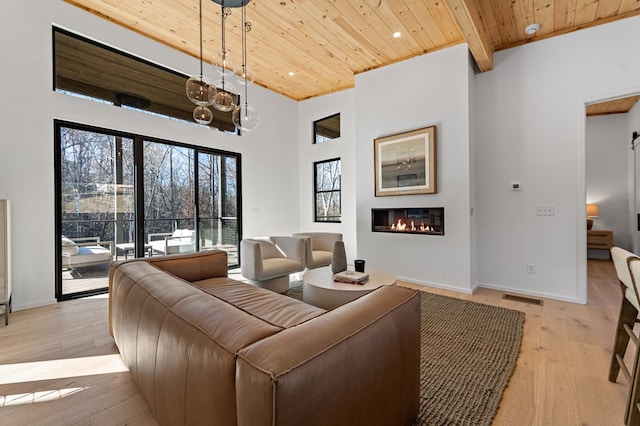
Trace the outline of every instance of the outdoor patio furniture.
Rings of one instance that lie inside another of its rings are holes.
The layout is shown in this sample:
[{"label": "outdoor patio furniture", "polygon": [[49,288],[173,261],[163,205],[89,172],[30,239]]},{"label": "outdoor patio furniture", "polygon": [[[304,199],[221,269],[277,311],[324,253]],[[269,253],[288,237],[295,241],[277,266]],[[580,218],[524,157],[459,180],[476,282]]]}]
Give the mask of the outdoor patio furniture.
[{"label": "outdoor patio furniture", "polygon": [[113,241],[101,241],[99,237],[80,237],[72,239],[62,235],[62,268],[74,270],[76,268],[110,263],[113,258]]},{"label": "outdoor patio furniture", "polygon": [[194,230],[186,229],[178,229],[171,233],[154,233],[148,234],[148,245],[150,245],[154,254],[168,254],[189,253],[195,251],[195,247]]}]

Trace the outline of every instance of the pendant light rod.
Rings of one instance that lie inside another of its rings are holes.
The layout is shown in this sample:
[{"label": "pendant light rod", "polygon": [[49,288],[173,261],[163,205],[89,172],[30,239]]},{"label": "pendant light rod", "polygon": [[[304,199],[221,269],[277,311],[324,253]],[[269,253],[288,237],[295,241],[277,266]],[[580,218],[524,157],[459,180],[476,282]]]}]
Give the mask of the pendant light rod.
[{"label": "pendant light rod", "polygon": [[202,77],[204,73],[203,72],[203,30],[202,19],[203,21],[202,12],[202,0],[200,0],[199,3],[199,37],[200,59],[200,76]]},{"label": "pendant light rod", "polygon": [[247,26],[248,24],[246,20],[246,9],[244,6],[242,9],[242,70],[244,81],[244,92],[245,108],[248,104],[247,77],[247,71],[246,48],[246,40]]},{"label": "pendant light rod", "polygon": [[226,16],[227,11],[225,9],[224,3],[221,6],[221,23],[222,33],[221,37],[222,49],[222,65],[221,63],[222,69],[221,71],[222,75],[222,90],[226,89],[225,88],[225,76],[226,54],[226,30],[225,26]]}]

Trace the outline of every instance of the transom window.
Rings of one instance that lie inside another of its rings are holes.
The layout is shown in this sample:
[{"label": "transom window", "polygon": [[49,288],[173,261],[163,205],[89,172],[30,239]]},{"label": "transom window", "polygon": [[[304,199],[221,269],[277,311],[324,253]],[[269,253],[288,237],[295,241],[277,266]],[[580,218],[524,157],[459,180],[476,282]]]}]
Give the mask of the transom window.
[{"label": "transom window", "polygon": [[[196,125],[193,118],[194,106],[186,96],[185,87],[188,76],[183,74],[62,29],[53,27],[54,86],[55,91],[125,108],[133,109],[150,114],[163,116]],[[221,112],[216,110],[210,126],[222,131],[238,134],[232,120],[232,112]]]}]

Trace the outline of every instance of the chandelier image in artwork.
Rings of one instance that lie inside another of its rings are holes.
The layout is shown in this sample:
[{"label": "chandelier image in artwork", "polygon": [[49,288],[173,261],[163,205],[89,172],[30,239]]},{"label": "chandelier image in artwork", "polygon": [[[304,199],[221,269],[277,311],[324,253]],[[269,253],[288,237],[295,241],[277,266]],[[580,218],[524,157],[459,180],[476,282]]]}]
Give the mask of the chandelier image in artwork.
[{"label": "chandelier image in artwork", "polygon": [[[221,6],[221,44],[219,74],[219,79],[214,81],[205,76],[203,70],[203,49],[202,0],[199,0],[199,24],[200,38],[199,42],[200,52],[200,73],[188,79],[186,85],[186,94],[190,101],[196,105],[193,114],[194,121],[206,125],[213,121],[213,112],[210,107],[223,112],[232,112],[232,120],[236,128],[242,131],[253,131],[258,125],[260,120],[258,112],[253,106],[248,103],[248,87],[253,81],[253,75],[247,63],[247,48],[246,44],[247,34],[251,29],[251,23],[247,21],[246,6],[252,0],[210,0]],[[242,21],[242,45],[241,49],[242,61],[239,69],[235,69],[228,57],[226,45],[226,21],[231,14],[233,8],[240,8]],[[239,102],[237,92],[231,81],[237,76],[237,83],[242,87],[244,96],[241,103]]]}]

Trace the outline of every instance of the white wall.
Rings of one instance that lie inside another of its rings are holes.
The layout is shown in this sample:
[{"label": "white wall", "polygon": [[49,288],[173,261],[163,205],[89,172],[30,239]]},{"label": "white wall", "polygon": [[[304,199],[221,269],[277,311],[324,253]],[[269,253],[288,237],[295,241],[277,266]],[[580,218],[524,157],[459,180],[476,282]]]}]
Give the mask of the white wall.
[{"label": "white wall", "polygon": [[479,285],[478,276],[478,253],[477,248],[478,242],[477,219],[476,209],[477,201],[477,187],[476,189],[477,173],[476,110],[475,93],[475,79],[474,60],[470,55],[468,67],[469,101],[469,176],[470,206],[470,280],[473,290]]},{"label": "white wall", "polygon": [[[476,76],[477,204],[479,277],[484,286],[522,293],[586,303],[586,234],[584,230],[585,180],[585,103],[636,92],[640,86],[640,56],[636,54],[640,16],[495,53],[495,69]],[[555,205],[555,216],[535,216],[535,205]],[[508,183],[514,180],[522,181],[524,190],[518,192],[509,192]],[[526,274],[527,262],[536,265],[536,274]]]},{"label": "white wall", "polygon": [[[469,102],[470,72],[468,52],[466,44],[453,47],[357,75],[355,89],[356,131],[356,201],[358,257],[365,259],[367,264],[392,271],[399,279],[469,292],[475,283],[471,282],[470,159],[470,106]],[[436,125],[438,194],[383,197],[374,197],[373,142],[375,138],[411,130],[432,125]],[[409,234],[375,233],[371,231],[371,209],[389,207],[445,207],[445,236],[436,236]]]},{"label": "white wall", "polygon": [[[356,178],[356,169],[359,158],[355,156],[355,123],[354,90],[346,90],[340,92],[300,102],[298,111],[299,119],[298,139],[300,156],[299,168],[300,186],[299,198],[300,210],[300,231],[305,232],[338,232],[343,234],[348,263],[352,263],[356,256],[356,190],[355,186]],[[341,158],[341,207],[342,217],[340,223],[314,223],[314,207],[313,192],[314,178],[313,163],[333,158]],[[313,122],[319,119],[335,114],[340,112],[341,118],[341,137],[318,144],[312,144],[313,138]]]},{"label": "white wall", "polygon": [[256,131],[239,137],[188,124],[151,116],[52,92],[52,24],[58,25],[155,62],[189,74],[197,72],[197,60],[117,26],[59,0],[39,0],[32,2],[4,0],[0,17],[2,64],[2,75],[5,85],[0,102],[0,127],[3,133],[0,143],[0,197],[12,200],[13,266],[13,305],[16,310],[54,302],[54,246],[54,145],[53,122],[56,118],[241,153],[245,236],[289,233],[299,229],[297,116],[297,103],[254,85],[249,89],[250,102],[258,108],[262,117],[261,123]]},{"label": "white wall", "polygon": [[[614,244],[628,250],[632,249],[632,243],[629,223],[628,175],[627,160],[631,150],[627,133],[627,114],[614,114],[601,116],[587,117],[585,134],[586,152],[586,203],[596,203],[599,207],[599,217],[594,219],[593,229],[607,229],[613,231]],[[589,257],[609,259],[609,252],[602,250],[589,250]]]},{"label": "white wall", "polygon": [[[628,196],[629,206],[628,210],[631,245],[628,249],[635,253],[640,253],[640,245],[638,239],[639,234],[638,229],[638,220],[637,215],[640,211],[636,206],[640,203],[640,199],[637,195],[640,191],[640,183],[636,183],[640,178],[640,173],[636,172],[637,168],[640,172],[640,138],[635,140],[635,144],[638,148],[628,151]],[[627,140],[631,141],[634,130],[640,133],[640,103],[637,103],[627,114]],[[630,143],[626,146],[630,147]]]}]

